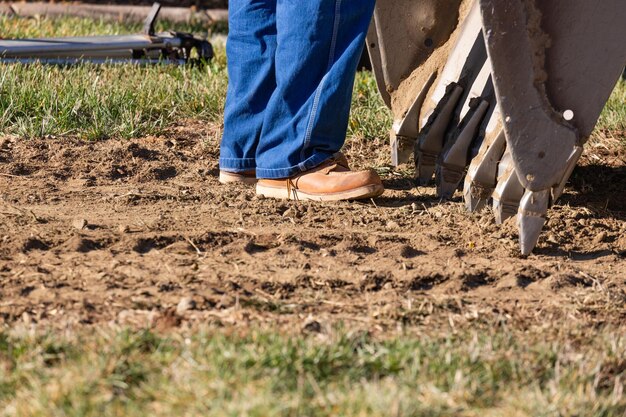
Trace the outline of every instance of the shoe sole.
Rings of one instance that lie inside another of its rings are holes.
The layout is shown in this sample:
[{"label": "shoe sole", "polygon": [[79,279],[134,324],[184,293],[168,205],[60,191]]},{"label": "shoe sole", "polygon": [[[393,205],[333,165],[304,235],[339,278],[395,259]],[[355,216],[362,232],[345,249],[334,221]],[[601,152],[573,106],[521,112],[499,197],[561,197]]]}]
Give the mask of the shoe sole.
[{"label": "shoe sole", "polygon": [[377,197],[383,194],[385,188],[381,185],[372,185],[364,186],[351,190],[334,193],[324,193],[322,194],[308,193],[295,189],[289,191],[285,188],[281,187],[274,187],[263,185],[257,182],[256,190],[256,194],[269,198],[288,200],[313,201],[339,201],[364,199]]},{"label": "shoe sole", "polygon": [[253,185],[257,183],[257,178],[247,177],[239,174],[226,172],[220,172],[219,177],[219,182],[224,185],[240,184],[243,185]]}]

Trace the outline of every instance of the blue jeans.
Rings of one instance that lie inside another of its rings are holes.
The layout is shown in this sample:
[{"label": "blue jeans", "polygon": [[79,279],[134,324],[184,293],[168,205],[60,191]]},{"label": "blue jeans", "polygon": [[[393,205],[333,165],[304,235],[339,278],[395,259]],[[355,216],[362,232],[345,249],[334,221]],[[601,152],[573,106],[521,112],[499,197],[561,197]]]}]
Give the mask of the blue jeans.
[{"label": "blue jeans", "polygon": [[271,179],[290,177],[321,164],[343,147],[347,128],[355,74],[376,0],[229,0],[229,33],[226,50],[228,59],[229,84],[225,110],[224,133],[221,144],[220,169],[232,172],[238,172],[256,169],[257,177]]}]

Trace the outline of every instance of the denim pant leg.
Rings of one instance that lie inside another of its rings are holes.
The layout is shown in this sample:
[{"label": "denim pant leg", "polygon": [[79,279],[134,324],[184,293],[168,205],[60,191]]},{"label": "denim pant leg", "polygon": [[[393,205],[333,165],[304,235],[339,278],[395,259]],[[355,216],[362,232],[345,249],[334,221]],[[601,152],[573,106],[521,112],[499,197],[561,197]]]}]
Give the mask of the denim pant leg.
[{"label": "denim pant leg", "polygon": [[376,0],[277,0],[276,24],[277,28],[277,48],[275,56],[276,74],[276,87],[265,112],[261,137],[256,154],[257,178],[286,178],[315,167],[329,158],[343,147],[347,128],[355,74]]},{"label": "denim pant leg", "polygon": [[237,172],[256,168],[256,153],[262,129],[264,114],[276,86],[274,60],[276,48],[276,0],[229,0],[229,32],[226,50],[228,61],[229,82],[224,115],[224,132],[221,144],[220,159],[220,169]]}]

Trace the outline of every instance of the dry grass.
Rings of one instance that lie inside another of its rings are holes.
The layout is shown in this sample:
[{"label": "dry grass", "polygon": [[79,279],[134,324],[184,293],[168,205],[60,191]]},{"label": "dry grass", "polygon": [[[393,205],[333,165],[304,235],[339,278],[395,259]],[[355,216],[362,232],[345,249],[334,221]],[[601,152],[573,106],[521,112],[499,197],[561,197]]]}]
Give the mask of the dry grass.
[{"label": "dry grass", "polygon": [[376,340],[364,334],[335,329],[331,334],[314,336],[280,335],[270,332],[225,335],[222,331],[208,328],[191,334],[158,335],[147,331],[110,331],[62,335],[0,334],[0,364],[5,371],[0,375],[0,408],[4,409],[3,415],[126,416],[158,415],[257,416],[449,416],[623,416],[626,411],[626,399],[623,394],[626,365],[626,337],[607,330],[588,337],[580,327],[567,326],[556,336],[537,329],[525,332],[509,332],[503,329],[479,333],[471,332],[441,337],[419,336],[400,336],[391,340]]}]

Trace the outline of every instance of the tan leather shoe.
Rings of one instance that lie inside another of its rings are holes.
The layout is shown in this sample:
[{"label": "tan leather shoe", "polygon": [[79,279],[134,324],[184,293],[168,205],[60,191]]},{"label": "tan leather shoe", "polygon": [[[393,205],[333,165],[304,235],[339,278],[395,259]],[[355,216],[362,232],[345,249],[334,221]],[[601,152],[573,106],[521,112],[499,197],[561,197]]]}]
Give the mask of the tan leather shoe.
[{"label": "tan leather shoe", "polygon": [[325,201],[353,200],[379,197],[385,190],[378,175],[374,170],[351,171],[344,156],[339,152],[332,159],[313,169],[290,178],[274,180],[262,179],[257,182],[256,193],[266,197],[282,199]]},{"label": "tan leather shoe", "polygon": [[230,184],[234,184],[253,185],[257,182],[255,170],[246,171],[237,173],[220,170],[219,178],[219,182],[225,185]]}]

